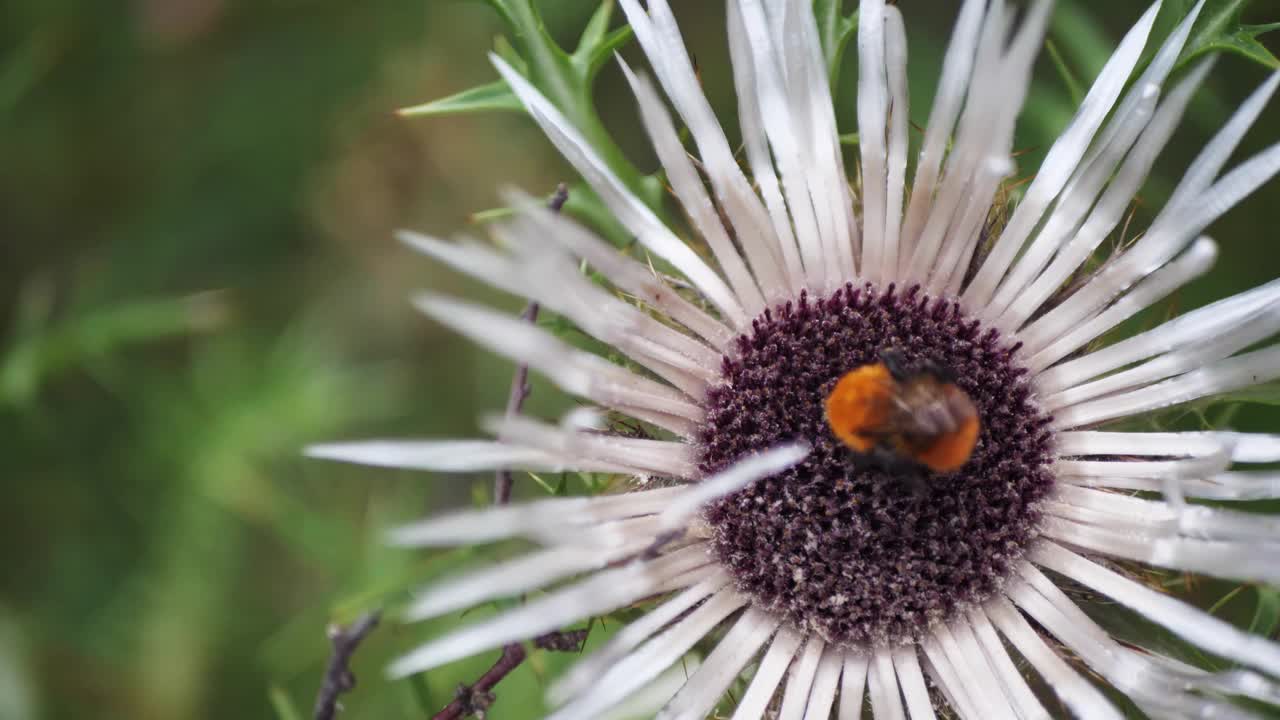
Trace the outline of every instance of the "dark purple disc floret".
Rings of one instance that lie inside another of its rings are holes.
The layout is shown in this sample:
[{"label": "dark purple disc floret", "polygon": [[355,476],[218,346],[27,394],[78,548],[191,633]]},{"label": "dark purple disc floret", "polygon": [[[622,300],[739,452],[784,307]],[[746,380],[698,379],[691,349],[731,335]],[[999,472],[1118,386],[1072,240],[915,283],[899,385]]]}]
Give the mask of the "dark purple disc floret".
[{"label": "dark purple disc floret", "polygon": [[[1040,502],[1052,488],[1050,419],[1032,403],[1028,376],[998,332],[964,316],[954,302],[929,298],[914,288],[905,293],[847,286],[822,301],[801,297],[755,320],[753,332],[737,339],[736,356],[723,359],[723,382],[708,392],[706,421],[700,437],[702,470],[709,474],[750,453],[800,438],[814,448],[802,465],[758,483],[709,507],[705,515],[712,529],[714,553],[742,591],[801,630],[817,632],[830,642],[849,647],[917,638],[933,620],[946,620],[967,605],[983,601],[998,589],[1037,532]],[[924,490],[889,472],[856,464],[850,450],[831,434],[822,410],[826,396],[845,371],[876,361],[879,349],[899,347],[911,364],[930,362],[947,371],[978,407],[983,428],[971,460],[956,473],[929,476]]]}]

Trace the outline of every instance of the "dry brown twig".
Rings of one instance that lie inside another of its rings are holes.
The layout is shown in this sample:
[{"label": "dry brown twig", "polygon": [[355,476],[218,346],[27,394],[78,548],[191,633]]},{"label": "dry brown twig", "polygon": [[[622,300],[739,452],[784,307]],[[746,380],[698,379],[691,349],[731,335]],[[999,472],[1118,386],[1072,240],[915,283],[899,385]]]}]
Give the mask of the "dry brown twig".
[{"label": "dry brown twig", "polygon": [[356,685],[356,679],[349,667],[349,662],[355,651],[372,630],[379,624],[381,611],[372,611],[364,615],[346,627],[331,626],[328,631],[329,638],[333,648],[333,653],[328,662],[317,697],[313,713],[314,720],[333,720],[340,708],[339,699],[340,695],[353,689]]},{"label": "dry brown twig", "polygon": [[[473,715],[483,720],[487,710],[495,699],[492,689],[523,662],[527,654],[521,643],[512,643],[505,646],[499,659],[478,679],[470,685],[460,685],[453,701],[434,716],[432,720],[456,720]],[[586,639],[586,630],[547,633],[533,640],[536,647],[557,651],[578,651]],[[517,366],[513,375],[505,413],[508,418],[519,413],[531,390],[528,381],[528,366],[522,363]],[[509,502],[513,481],[510,470],[500,470],[495,473],[494,505],[503,505]],[[568,199],[567,184],[560,183],[548,202],[548,208],[559,213]],[[540,309],[537,301],[529,301],[521,315],[526,322],[535,323]]]}]

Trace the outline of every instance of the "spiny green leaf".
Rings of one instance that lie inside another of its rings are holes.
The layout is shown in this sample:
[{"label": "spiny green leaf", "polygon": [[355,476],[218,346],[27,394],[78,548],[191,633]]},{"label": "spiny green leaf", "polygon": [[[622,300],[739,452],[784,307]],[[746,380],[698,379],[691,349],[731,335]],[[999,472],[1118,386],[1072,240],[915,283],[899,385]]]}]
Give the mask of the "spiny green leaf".
[{"label": "spiny green leaf", "polygon": [[[1230,52],[1241,56],[1270,69],[1280,69],[1280,61],[1264,46],[1255,39],[1261,32],[1252,30],[1247,26],[1243,26],[1235,32],[1221,37],[1203,46],[1198,54],[1202,54],[1215,51]],[[1257,26],[1267,28],[1272,30],[1274,26]]]},{"label": "spiny green leaf", "polygon": [[1272,23],[1249,25],[1242,25],[1241,28],[1255,37],[1280,29],[1280,22],[1272,22]]},{"label": "spiny green leaf", "polygon": [[510,42],[505,36],[497,36],[494,41],[494,52],[505,61],[524,75],[528,76],[528,67],[524,60]]},{"label": "spiny green leaf", "polygon": [[1202,55],[1213,52],[1232,52],[1271,69],[1280,68],[1280,61],[1255,38],[1280,26],[1280,24],[1246,25],[1241,22],[1242,14],[1252,0],[1209,0],[1202,11],[1179,62],[1180,66],[1191,62]]},{"label": "spiny green leaf", "polygon": [[397,114],[404,117],[418,117],[439,116],[496,111],[522,111],[523,107],[517,98],[504,81],[499,80],[462,91],[451,96],[423,104],[400,109]]},{"label": "spiny green leaf", "polygon": [[844,52],[858,25],[856,11],[848,16],[842,14],[842,0],[814,0],[814,11],[818,26],[818,30],[831,87],[835,88]]},{"label": "spiny green leaf", "polygon": [[540,13],[531,0],[507,0],[513,44],[527,64],[526,76],[554,102],[573,117],[573,112],[576,108],[568,107],[568,100],[578,88],[578,79],[574,75],[569,56],[551,37]]},{"label": "spiny green leaf", "polygon": [[577,57],[589,55],[595,47],[599,45],[607,32],[611,20],[614,7],[614,0],[604,0],[592,15],[580,38],[578,45],[573,54]]},{"label": "spiny green leaf", "polygon": [[[583,34],[583,46],[570,55],[551,37],[533,0],[488,0],[502,16],[510,31],[511,41],[510,55],[521,59],[520,64],[512,63],[546,98],[560,110],[621,180],[653,207],[659,207],[654,196],[644,194],[646,187],[642,174],[626,157],[601,122],[593,101],[593,82],[596,72],[605,59],[631,36],[628,27],[605,33],[610,12],[602,9],[594,14]],[[499,49],[499,54],[510,61],[508,55]]]},{"label": "spiny green leaf", "polygon": [[613,56],[614,52],[630,41],[633,36],[633,29],[629,26],[623,26],[607,34],[593,49],[586,57],[582,64],[588,82],[592,81],[607,61]]},{"label": "spiny green leaf", "polygon": [[[1203,8],[1190,36],[1184,55],[1192,54],[1197,47],[1211,41],[1214,37],[1230,32],[1239,26],[1242,12],[1252,0],[1208,0]],[[1183,0],[1184,7],[1179,15],[1184,18],[1195,3]]]},{"label": "spiny green leaf", "polygon": [[1249,632],[1271,638],[1280,624],[1280,590],[1273,588],[1261,586],[1255,586],[1257,597],[1257,606],[1252,620],[1249,627]]},{"label": "spiny green leaf", "polygon": [[486,4],[496,11],[502,17],[503,21],[509,25],[514,24],[513,14],[510,5],[509,0],[481,0]]}]

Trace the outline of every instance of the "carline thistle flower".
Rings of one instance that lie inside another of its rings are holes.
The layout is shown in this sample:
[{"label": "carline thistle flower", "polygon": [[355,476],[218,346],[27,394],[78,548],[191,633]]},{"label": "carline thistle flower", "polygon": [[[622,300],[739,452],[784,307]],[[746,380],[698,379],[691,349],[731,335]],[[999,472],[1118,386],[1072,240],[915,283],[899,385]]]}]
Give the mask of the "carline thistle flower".
[{"label": "carline thistle flower", "polygon": [[[1227,160],[1280,81],[1272,75],[1202,150],[1145,234],[1092,270],[1086,264],[1118,224],[1210,67],[1207,62],[1170,81],[1200,4],[1136,72],[1160,4],[1149,9],[1123,39],[1006,220],[988,220],[1010,173],[1013,131],[1051,8],[1042,0],[1017,13],[1002,1],[968,0],[961,7],[918,156],[909,178],[905,32],[901,12],[879,0],[861,1],[857,34],[860,191],[852,191],[844,165],[818,32],[809,0],[728,0],[728,34],[748,176],[704,96],[667,0],[619,0],[666,99],[646,76],[622,64],[671,190],[715,260],[705,261],[632,194],[563,115],[503,59],[492,60],[531,115],[645,250],[679,273],[675,283],[566,218],[515,195],[516,217],[496,230],[498,245],[452,244],[409,233],[406,241],[444,263],[550,308],[630,360],[628,368],[571,346],[518,318],[433,294],[417,300],[426,314],[594,404],[657,430],[648,438],[599,429],[599,416],[578,411],[556,425],[517,415],[488,421],[497,440],[351,443],[314,447],[313,455],[363,463],[435,470],[579,470],[631,477],[626,492],[456,512],[398,529],[394,539],[407,546],[448,546],[526,537],[542,549],[426,588],[408,614],[423,619],[540,589],[520,605],[431,641],[395,662],[392,674],[409,675],[645,601],[648,610],[575,665],[548,691],[555,718],[596,718],[657,679],[702,641],[715,649],[664,698],[663,718],[704,718],[741,678],[747,689],[730,706],[734,718],[860,718],[867,702],[875,718],[930,718],[944,705],[961,718],[1048,718],[1059,705],[1082,718],[1121,718],[1115,703],[1084,675],[1086,668],[1152,717],[1251,717],[1248,707],[1280,706],[1280,646],[1145,585],[1128,570],[1142,565],[1247,582],[1280,581],[1280,519],[1231,507],[1231,502],[1280,498],[1276,474],[1234,466],[1280,461],[1280,436],[1221,432],[1124,432],[1093,429],[1111,422],[1280,377],[1280,347],[1263,343],[1280,329],[1280,280],[1098,347],[1095,340],[1209,269],[1218,249],[1201,231],[1280,170],[1280,144],[1225,171]],[[872,461],[839,438],[832,389],[851,371],[880,364],[889,350],[897,368],[928,368],[976,413],[980,430],[953,472]],[[1210,672],[1109,634],[1063,588],[1108,601],[1234,667]],[[701,167],[688,156],[667,101],[689,133]]]}]

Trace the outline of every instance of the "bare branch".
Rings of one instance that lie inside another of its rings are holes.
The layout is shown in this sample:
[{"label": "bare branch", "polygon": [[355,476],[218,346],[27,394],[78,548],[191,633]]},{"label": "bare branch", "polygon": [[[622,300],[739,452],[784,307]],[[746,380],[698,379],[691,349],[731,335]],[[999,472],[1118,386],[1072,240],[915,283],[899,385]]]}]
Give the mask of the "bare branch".
[{"label": "bare branch", "polygon": [[347,627],[330,626],[328,634],[333,647],[333,653],[329,660],[316,700],[313,716],[315,720],[333,720],[340,707],[338,700],[340,695],[353,689],[356,685],[356,678],[348,666],[353,654],[368,634],[378,625],[381,615],[381,611],[373,611],[365,614]]},{"label": "bare branch", "polygon": [[[495,699],[492,690],[498,683],[523,662],[527,653],[520,643],[505,645],[499,659],[474,684],[459,686],[455,699],[434,716],[432,720],[457,720],[472,715],[483,720],[488,708]],[[518,415],[531,390],[528,381],[528,364],[521,363],[516,368],[512,379],[505,413],[508,418]],[[549,633],[534,640],[537,647],[555,650],[565,649],[576,650],[585,642],[585,630],[568,633]],[[510,470],[498,470],[495,476],[494,505],[503,505],[509,503],[513,481]],[[547,203],[552,212],[559,212],[568,200],[568,186],[561,182]],[[529,301],[521,316],[526,322],[535,323],[540,309],[537,302]]]},{"label": "bare branch", "polygon": [[[521,363],[517,366],[512,379],[506,409],[506,416],[509,418],[519,413],[531,390],[528,381],[528,364]],[[503,469],[498,471],[495,476],[494,503],[500,505],[509,502],[513,481],[511,471]],[[548,208],[554,212],[559,212],[568,200],[568,186],[564,183],[560,183],[548,202]],[[539,303],[530,300],[520,317],[530,323],[535,323],[539,312]]]},{"label": "bare branch", "polygon": [[432,720],[456,720],[473,715],[483,720],[487,709],[495,701],[491,690],[526,658],[526,652],[521,644],[513,643],[504,647],[502,657],[472,685],[460,685],[453,701],[434,716]]}]

